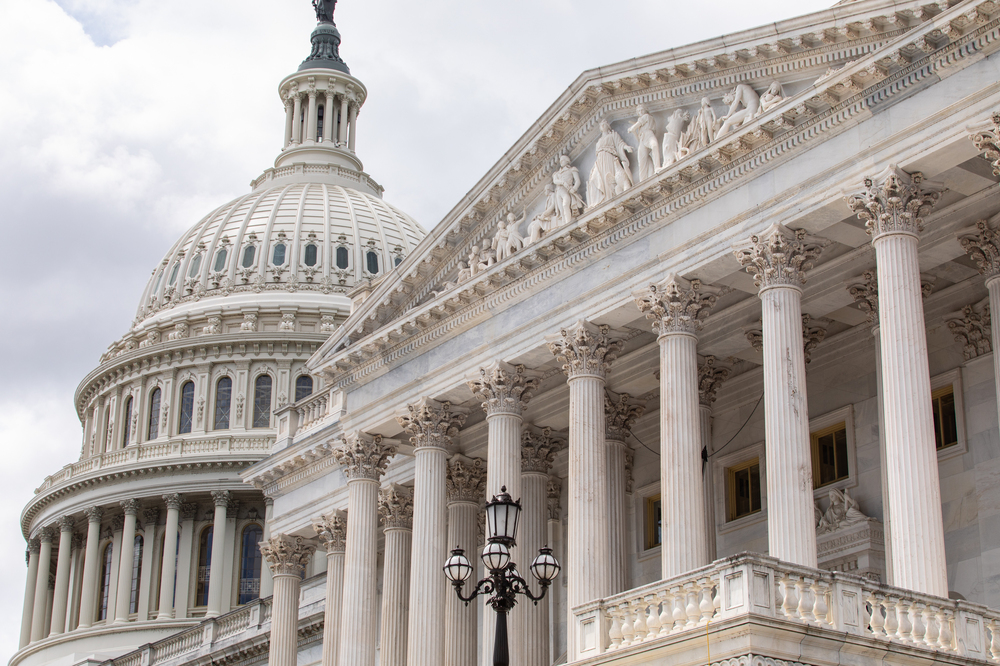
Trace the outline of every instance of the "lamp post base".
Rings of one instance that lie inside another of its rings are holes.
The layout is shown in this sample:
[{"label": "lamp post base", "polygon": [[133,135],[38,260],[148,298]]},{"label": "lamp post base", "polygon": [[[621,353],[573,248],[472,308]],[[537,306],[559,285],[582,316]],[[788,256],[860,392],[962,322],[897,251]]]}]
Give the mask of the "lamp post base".
[{"label": "lamp post base", "polygon": [[507,633],[507,613],[498,611],[496,621],[493,660],[493,666],[509,666],[508,636]]}]

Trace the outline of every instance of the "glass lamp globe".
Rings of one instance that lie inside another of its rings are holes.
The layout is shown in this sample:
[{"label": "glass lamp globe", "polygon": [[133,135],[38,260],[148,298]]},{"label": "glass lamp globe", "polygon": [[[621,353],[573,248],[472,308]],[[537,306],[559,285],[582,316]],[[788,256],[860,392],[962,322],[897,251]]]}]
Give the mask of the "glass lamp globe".
[{"label": "glass lamp globe", "polygon": [[451,582],[463,582],[469,578],[473,572],[473,568],[470,562],[464,555],[464,550],[459,547],[451,551],[451,555],[446,562],[443,568],[446,576]]},{"label": "glass lamp globe", "polygon": [[504,543],[496,542],[490,542],[484,549],[482,553],[482,559],[487,569],[491,571],[504,569],[510,561],[510,553],[508,548]]},{"label": "glass lamp globe", "polygon": [[491,501],[486,504],[486,509],[489,539],[498,541],[509,546],[515,544],[519,516],[521,509],[520,502],[513,500],[506,491],[506,487],[502,485],[500,494],[493,497]]},{"label": "glass lamp globe", "polygon": [[544,583],[551,583],[556,577],[562,568],[552,554],[552,550],[548,547],[544,547],[539,550],[539,555],[535,558],[530,566],[530,569],[535,578]]}]

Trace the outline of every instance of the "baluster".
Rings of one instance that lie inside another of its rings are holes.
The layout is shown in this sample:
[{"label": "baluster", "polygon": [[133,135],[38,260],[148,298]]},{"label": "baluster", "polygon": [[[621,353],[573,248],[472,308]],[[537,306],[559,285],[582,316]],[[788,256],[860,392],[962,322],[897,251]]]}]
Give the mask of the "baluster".
[{"label": "baluster", "polygon": [[684,592],[681,587],[676,587],[671,589],[674,595],[674,601],[673,616],[674,622],[673,631],[679,631],[684,628],[687,620],[687,615],[685,609],[686,605]]},{"label": "baluster", "polygon": [[665,591],[660,595],[661,607],[659,618],[660,626],[659,636],[663,637],[669,635],[673,627],[673,619],[674,597],[669,591]]},{"label": "baluster", "polygon": [[938,620],[938,607],[928,605],[924,612],[925,623],[927,627],[924,640],[925,645],[933,649],[938,649],[938,642],[940,630],[940,626]]},{"label": "baluster", "polygon": [[926,626],[923,619],[925,605],[915,601],[910,608],[910,616],[912,627],[912,634],[913,642],[919,645],[925,645]]},{"label": "baluster", "polygon": [[712,598],[712,588],[711,581],[706,578],[699,581],[701,588],[701,600],[699,607],[701,614],[700,625],[704,626],[711,620],[714,614],[714,604]]},{"label": "baluster", "polygon": [[792,619],[798,618],[798,597],[796,593],[794,582],[786,575],[780,579],[779,584],[783,597],[781,609],[785,617]]},{"label": "baluster", "polygon": [[624,647],[632,644],[635,634],[632,622],[632,610],[628,602],[622,602],[623,612],[623,617],[621,626],[622,640],[622,647]]},{"label": "baluster", "polygon": [[697,596],[696,584],[692,582],[684,584],[687,600],[685,611],[687,621],[685,625],[686,628],[691,628],[696,626],[700,617]]},{"label": "baluster", "polygon": [[996,621],[990,620],[987,626],[988,626],[991,635],[990,644],[990,651],[994,661],[1000,661],[1000,632],[998,629]]},{"label": "baluster", "polygon": [[800,618],[804,623],[811,624],[815,624],[815,617],[812,612],[814,604],[809,583],[806,579],[798,579],[795,583],[796,591],[799,597],[798,611]]},{"label": "baluster", "polygon": [[938,642],[940,649],[948,651],[953,651],[953,634],[951,625],[952,619],[952,614],[950,610],[941,608],[938,612],[939,632]]},{"label": "baluster", "polygon": [[640,643],[644,641],[648,633],[648,629],[646,623],[646,610],[647,604],[644,598],[640,598],[635,601],[635,611],[634,634],[635,634],[634,643]]},{"label": "baluster", "polygon": [[813,608],[813,614],[816,619],[817,625],[823,627],[831,627],[832,623],[828,617],[829,609],[827,598],[829,587],[826,583],[817,580],[812,583],[811,588],[812,593],[815,600]]},{"label": "baluster", "polygon": [[656,638],[660,635],[661,626],[659,605],[660,607],[660,597],[657,595],[652,595],[649,604],[649,612],[646,621],[648,632],[646,636],[646,640],[652,640]]},{"label": "baluster", "polygon": [[901,598],[897,601],[895,609],[897,617],[897,622],[898,626],[897,633],[897,637],[901,642],[912,642],[912,625],[909,618],[909,612],[910,602]]},{"label": "baluster", "polygon": [[622,643],[623,638],[622,633],[621,610],[620,606],[609,608],[609,613],[612,617],[612,621],[609,633],[610,644],[607,650],[612,651],[620,648]]},{"label": "baluster", "polygon": [[898,621],[896,615],[895,608],[897,601],[895,597],[886,596],[884,604],[885,614],[885,625],[884,625],[886,636],[892,640],[897,640]]},{"label": "baluster", "polygon": [[713,618],[718,616],[721,606],[721,579],[717,577],[712,580],[713,588]]},{"label": "baluster", "polygon": [[881,608],[881,601],[873,591],[868,598],[868,602],[871,608],[871,614],[869,618],[869,627],[873,635],[880,638],[883,637],[883,628],[885,624]]}]

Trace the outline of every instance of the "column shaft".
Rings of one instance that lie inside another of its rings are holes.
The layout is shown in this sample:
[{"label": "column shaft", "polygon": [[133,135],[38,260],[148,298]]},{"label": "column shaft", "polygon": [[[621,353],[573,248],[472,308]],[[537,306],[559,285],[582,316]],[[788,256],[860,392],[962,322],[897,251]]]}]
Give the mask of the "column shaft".
[{"label": "column shaft", "polygon": [[[527,472],[522,477],[522,512],[518,539],[523,560],[519,564],[519,571],[535,593],[539,592],[539,586],[529,570],[530,563],[537,554],[540,548],[548,544],[547,528],[548,508],[547,490],[548,478],[547,473]],[[513,643],[519,650],[522,666],[549,666],[549,610],[547,600],[535,605],[522,596],[519,604],[523,615],[523,634],[513,637]]]},{"label": "column shaft", "polygon": [[95,618],[98,582],[100,571],[100,559],[99,550],[100,540],[101,512],[92,510],[88,515],[88,527],[86,548],[84,556],[84,570],[83,568],[79,629],[91,627]]},{"label": "column shaft", "polygon": [[306,141],[315,142],[317,138],[318,108],[317,96],[314,90],[309,93],[309,98],[307,116],[307,132]]},{"label": "column shaft", "polygon": [[444,661],[444,628],[447,581],[440,569],[447,558],[446,539],[446,452],[442,447],[424,445],[416,448],[413,524],[413,531],[418,540],[412,549],[411,562],[410,608],[407,665],[412,666],[440,666]]},{"label": "column shaft", "polygon": [[[473,665],[477,663],[476,655],[477,611],[479,604],[473,603],[467,606],[453,593],[448,593],[446,600],[445,627],[446,639],[445,666],[460,666]],[[477,546],[477,520],[480,506],[476,503],[460,501],[448,503],[448,531],[447,548],[462,547],[466,552],[466,556],[475,563],[478,559]]]},{"label": "column shaft", "polygon": [[626,471],[626,442],[608,438],[606,444],[608,479],[609,517],[611,553],[610,576],[611,594],[617,594],[627,589],[628,581],[627,542]]},{"label": "column shaft", "polygon": [[346,96],[342,96],[339,117],[339,132],[338,141],[341,146],[346,146],[348,139],[348,100]]},{"label": "column shaft", "polygon": [[22,617],[19,644],[19,649],[25,647],[31,640],[31,632],[34,609],[35,591],[38,576],[39,552],[37,548],[31,547],[29,554],[22,611]]},{"label": "column shaft", "polygon": [[179,511],[180,507],[179,503],[167,502],[167,509],[165,531],[164,535],[163,560],[161,564],[161,575],[158,612],[157,619],[163,620],[172,618],[173,612],[178,544]]},{"label": "column shaft", "polygon": [[300,144],[301,142],[302,119],[301,118],[301,96],[297,93],[294,97],[293,119],[292,126],[292,144]]},{"label": "column shaft", "polygon": [[41,541],[35,586],[33,610],[30,641],[34,642],[43,638],[47,635],[48,628],[45,624],[45,620],[48,591],[48,584],[51,562],[52,541],[53,535],[44,531],[40,537]]},{"label": "column shaft", "polygon": [[292,142],[293,114],[294,104],[290,101],[285,101],[285,108],[286,115],[285,124],[285,130],[284,134],[283,147],[287,148]]},{"label": "column shaft", "polygon": [[383,571],[381,631],[379,662],[380,666],[407,666],[407,631],[410,584],[410,570],[412,530],[400,528],[386,528],[385,533],[385,545]]},{"label": "column shaft", "polygon": [[69,595],[69,578],[71,563],[73,526],[71,520],[63,520],[61,524],[53,602],[53,608],[50,629],[50,636],[64,633],[66,624],[68,595]]},{"label": "column shaft", "polygon": [[[703,492],[705,507],[705,522],[707,553],[708,561],[714,561],[717,556],[716,527],[715,500],[715,491],[711,464],[705,464],[702,474],[704,488]],[[712,411],[710,406],[702,404],[699,408],[701,448],[706,451],[711,451],[711,435]]]},{"label": "column shaft", "polygon": [[325,96],[324,113],[324,120],[322,138],[324,142],[330,142],[332,137],[332,129],[335,123],[336,113],[333,91],[328,91]]},{"label": "column shaft", "polygon": [[[271,536],[271,523],[273,519],[273,499],[269,497],[265,497],[265,512],[262,541],[267,541]],[[268,567],[263,567],[261,574],[261,578],[259,596],[262,599],[271,596],[273,588],[272,576]]]},{"label": "column shaft", "polygon": [[130,611],[131,583],[133,568],[133,563],[135,552],[134,547],[137,517],[134,512],[127,511],[125,515],[119,561],[117,596],[114,623],[118,624],[127,622]]},{"label": "column shaft", "polygon": [[268,666],[297,666],[298,638],[297,628],[301,579],[298,574],[277,573],[273,574],[274,586],[272,602],[271,627]]},{"label": "column shaft", "polygon": [[356,129],[358,108],[356,103],[350,105],[348,117],[348,149],[353,152],[355,151]]},{"label": "column shaft", "polygon": [[[991,326],[991,338],[993,353],[994,370],[998,412],[998,418],[1000,418],[1000,323]],[[987,279],[986,283],[989,293],[989,303],[991,316],[996,316],[1000,319],[1000,314],[996,315],[992,315],[993,312],[1000,313],[1000,276],[993,276]]]},{"label": "column shaft", "polygon": [[343,598],[340,636],[344,638],[340,647],[339,666],[375,666],[377,595],[376,562],[374,555],[377,551],[378,522],[377,509],[378,481],[365,478],[353,478],[348,481],[349,497],[347,535],[344,570]]},{"label": "column shaft", "polygon": [[222,594],[224,586],[224,577],[231,573],[227,566],[225,555],[228,536],[227,537],[228,525],[227,518],[229,498],[229,492],[223,491],[214,493],[215,507],[213,526],[211,560],[209,574],[209,590],[206,617],[218,616],[222,611]]},{"label": "column shaft", "polygon": [[341,550],[327,552],[327,567],[326,600],[324,634],[323,641],[324,645],[322,666],[337,666],[339,654],[344,582],[345,552]]}]

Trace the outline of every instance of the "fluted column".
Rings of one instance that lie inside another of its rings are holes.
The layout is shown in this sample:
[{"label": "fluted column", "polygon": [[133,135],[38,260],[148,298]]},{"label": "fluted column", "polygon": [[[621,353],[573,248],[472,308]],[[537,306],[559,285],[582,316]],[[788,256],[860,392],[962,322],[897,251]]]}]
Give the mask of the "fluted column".
[{"label": "fluted column", "polygon": [[801,230],[793,231],[779,224],[772,224],[768,229],[733,248],[737,259],[754,275],[762,304],[765,424],[769,554],[782,560],[811,567],[817,567],[811,452],[801,313],[801,287],[810,264],[821,252],[821,244],[810,238]]},{"label": "fluted column", "polygon": [[348,119],[348,148],[351,152],[355,152],[356,136],[356,130],[358,111],[358,105],[356,101],[350,104]]},{"label": "fluted column", "polygon": [[[544,428],[540,430],[525,429],[522,437],[521,460],[522,484],[522,510],[518,537],[522,559],[519,571],[536,593],[539,589],[529,570],[530,564],[541,548],[548,545],[548,473],[557,452],[565,447],[565,441],[553,435],[551,428]],[[550,641],[549,624],[549,608],[546,601],[536,605],[523,600],[523,633],[514,639],[513,644],[522,666],[549,666],[549,645]]]},{"label": "fluted column", "polygon": [[[990,316],[1000,316],[1000,234],[990,227],[987,220],[978,220],[975,227],[959,234],[959,240],[970,257],[977,263],[980,273],[984,276],[989,295]],[[1000,417],[1000,325],[995,324],[990,326],[998,413]]]},{"label": "fluted column", "polygon": [[618,395],[605,391],[605,433],[608,481],[609,518],[611,549],[611,594],[616,594],[628,588],[628,530],[626,489],[628,474],[626,462],[629,452],[626,442],[636,419],[644,412],[645,404],[635,400],[627,393]]},{"label": "fluted column", "polygon": [[[448,548],[460,547],[465,550],[472,563],[478,561],[478,518],[485,493],[487,470],[483,460],[468,458],[457,453],[449,460],[447,472]],[[479,605],[474,603],[467,606],[454,594],[448,593],[446,599],[445,628],[446,644],[444,666],[461,666],[477,664],[477,609]]]},{"label": "fluted column", "polygon": [[346,95],[342,95],[339,118],[339,125],[338,142],[341,146],[346,147],[348,139],[348,99]]},{"label": "fluted column", "polygon": [[286,117],[285,122],[285,129],[283,141],[283,148],[287,148],[292,142],[293,113],[294,105],[292,100],[288,95],[283,99]]},{"label": "fluted column", "polygon": [[339,647],[339,666],[374,666],[376,657],[377,597],[376,560],[378,529],[377,499],[380,479],[384,473],[390,456],[395,453],[395,449],[383,443],[382,436],[357,432],[348,434],[333,453],[348,481],[348,520],[345,550],[343,596],[339,635],[344,638]]},{"label": "fluted column", "polygon": [[301,144],[302,140],[301,135],[302,124],[301,119],[301,96],[294,87],[292,93],[293,97],[293,104],[292,143],[295,144]]},{"label": "fluted column", "polygon": [[74,522],[71,516],[65,516],[58,521],[60,529],[59,547],[57,557],[57,565],[54,589],[53,606],[49,635],[55,635],[64,633],[66,624],[67,606],[69,591],[69,577],[71,564],[72,544]]},{"label": "fluted column", "polygon": [[232,500],[230,491],[213,491],[211,494],[215,505],[212,540],[212,553],[209,574],[209,591],[206,617],[215,617],[222,613],[222,592],[224,585],[224,577],[228,575],[224,554],[228,537],[227,533],[228,525],[227,519],[229,506]]},{"label": "fluted column", "polygon": [[[273,519],[273,511],[274,499],[266,495],[264,499],[265,505],[265,513],[262,540],[265,541],[270,538],[271,528],[271,523]],[[271,596],[273,589],[273,583],[269,568],[265,567],[261,574],[261,579],[259,595],[261,599]]]},{"label": "fluted column", "polygon": [[409,573],[411,554],[413,511],[413,493],[409,488],[394,483],[380,490],[378,501],[380,519],[384,527],[385,541],[383,575],[379,665],[384,666],[406,666],[407,648],[408,599],[410,583]]},{"label": "fluted column", "polygon": [[316,546],[302,538],[280,534],[260,543],[260,550],[272,573],[274,588],[271,613],[271,623],[268,666],[296,666],[298,653],[298,619],[301,578]]},{"label": "fluted column", "polygon": [[714,561],[717,557],[715,499],[715,491],[711,464],[707,464],[714,452],[711,450],[712,406],[716,399],[718,388],[728,377],[731,372],[730,368],[720,365],[714,356],[706,356],[703,363],[698,366],[699,411],[700,423],[701,450],[706,461],[703,465],[702,476],[704,480],[705,516],[708,556],[709,561]]},{"label": "fluted column", "polygon": [[321,542],[325,545],[327,564],[326,598],[322,655],[322,666],[337,666],[339,659],[341,622],[342,618],[345,554],[347,531],[347,513],[340,510],[335,510],[322,516],[313,526]]},{"label": "fluted column", "polygon": [[466,420],[467,412],[453,406],[448,402],[439,402],[424,397],[419,403],[408,405],[408,414],[396,418],[411,438],[415,452],[413,531],[416,536],[411,558],[410,612],[408,626],[407,666],[440,666],[444,661],[444,628],[447,581],[440,570],[447,557],[446,536],[446,463],[448,451],[454,447],[453,438]]},{"label": "fluted column", "polygon": [[948,595],[941,499],[934,431],[929,366],[918,255],[919,234],[922,229],[922,218],[939,199],[939,188],[923,182],[922,173],[908,174],[891,165],[877,177],[865,179],[865,191],[850,198],[849,205],[866,224],[876,255],[887,473],[890,506],[901,509],[893,512],[891,530],[894,581],[897,586],[943,597]]},{"label": "fluted column", "polygon": [[336,115],[334,92],[332,87],[325,91],[324,116],[324,122],[322,136],[323,142],[330,142],[332,137],[332,129],[335,123]]},{"label": "fluted column", "polygon": [[43,638],[47,635],[48,628],[45,624],[45,620],[51,559],[52,544],[55,534],[53,528],[47,527],[40,530],[37,537],[40,542],[39,556],[35,588],[30,641],[34,642]]},{"label": "fluted column", "polygon": [[608,596],[611,589],[610,567],[611,563],[607,460],[604,442],[606,429],[604,405],[605,397],[605,379],[608,368],[621,348],[623,342],[609,338],[609,327],[581,321],[546,339],[549,349],[563,364],[562,369],[568,376],[570,396],[569,407],[568,522],[567,565],[567,607],[570,637],[569,658],[575,658],[578,642],[572,634],[574,630],[571,609],[580,604]]},{"label": "fluted column", "polygon": [[176,558],[180,511],[182,503],[179,494],[169,494],[162,497],[167,509],[163,546],[159,600],[157,619],[164,620],[172,618],[173,614],[174,589],[176,570],[177,556]]},{"label": "fluted column", "polygon": [[99,551],[101,521],[104,513],[102,508],[95,506],[88,508],[84,512],[88,520],[87,542],[84,557],[84,566],[82,580],[81,600],[79,628],[84,629],[90,627],[94,623],[96,609],[98,581],[101,566]]},{"label": "fluted column", "polygon": [[[548,544],[557,560],[564,563],[566,559],[562,545],[561,512],[560,500],[562,489],[562,482],[557,477],[549,477],[547,484],[547,512]],[[554,664],[558,656],[557,644],[558,626],[558,612],[562,602],[562,584],[557,583],[550,587],[547,602],[549,609],[549,663]]]},{"label": "fluted column", "polygon": [[25,647],[31,640],[32,619],[34,610],[35,592],[38,576],[39,554],[41,544],[39,538],[33,538],[28,541],[27,552],[28,556],[25,589],[23,601],[21,626],[19,642],[19,649]]},{"label": "fluted column", "polygon": [[[498,360],[480,370],[480,379],[468,382],[469,387],[480,401],[486,414],[488,437],[486,500],[500,494],[502,486],[506,486],[508,493],[515,499],[521,499],[521,433],[523,422],[522,412],[539,383],[537,376],[522,365],[514,365]],[[493,612],[484,613],[482,629],[483,633],[481,645],[485,661],[492,659],[496,617]],[[524,612],[519,603],[509,616],[509,627],[511,634],[518,635],[524,632]],[[521,564],[520,549],[516,546],[511,548],[511,561]],[[517,641],[511,655],[515,666],[522,666],[518,653]]]},{"label": "fluted column", "polygon": [[315,143],[317,136],[318,106],[317,99],[317,92],[313,84],[308,91],[308,106],[306,123],[307,127],[307,135],[305,138],[309,141]]},{"label": "fluted column", "polygon": [[131,582],[137,515],[141,505],[139,499],[129,499],[119,502],[124,512],[124,518],[121,541],[120,554],[118,562],[118,580],[115,611],[114,624],[127,623],[130,609]]}]

